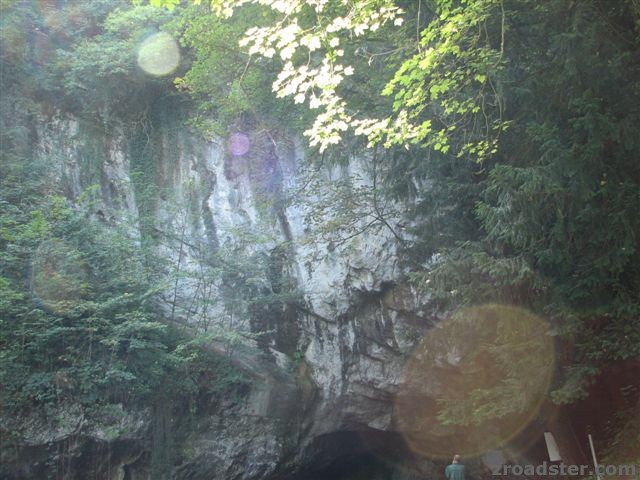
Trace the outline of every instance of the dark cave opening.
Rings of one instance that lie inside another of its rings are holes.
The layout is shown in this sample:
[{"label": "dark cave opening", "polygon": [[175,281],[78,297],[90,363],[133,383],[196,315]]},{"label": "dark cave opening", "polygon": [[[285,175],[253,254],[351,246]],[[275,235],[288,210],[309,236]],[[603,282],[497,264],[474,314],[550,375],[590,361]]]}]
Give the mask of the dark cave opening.
[{"label": "dark cave opening", "polygon": [[393,473],[393,467],[385,460],[370,452],[350,455],[346,455],[337,459],[328,466],[315,472],[311,472],[307,475],[298,477],[296,480],[304,478],[311,480],[326,480],[330,479],[339,480],[391,480]]},{"label": "dark cave opening", "polygon": [[306,469],[286,479],[292,480],[414,480],[428,478],[427,474],[434,471],[434,463],[417,457],[411,451],[400,434],[396,432],[387,432],[371,429],[335,432],[318,437],[310,447],[309,455],[310,460]]}]

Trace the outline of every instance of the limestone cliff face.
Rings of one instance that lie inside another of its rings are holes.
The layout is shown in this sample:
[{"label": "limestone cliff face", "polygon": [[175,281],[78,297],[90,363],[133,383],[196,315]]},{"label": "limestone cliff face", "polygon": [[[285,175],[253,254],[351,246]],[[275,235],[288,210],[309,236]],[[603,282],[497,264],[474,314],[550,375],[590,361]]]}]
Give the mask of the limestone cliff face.
[{"label": "limestone cliff face", "polygon": [[[175,283],[158,297],[158,304],[168,321],[182,322],[195,328],[222,332],[217,345],[256,380],[242,402],[216,405],[181,447],[185,453],[176,469],[176,478],[223,479],[312,478],[313,472],[329,467],[337,458],[354,458],[365,452],[379,451],[394,459],[395,479],[408,479],[428,466],[415,461],[406,473],[397,470],[406,459],[394,421],[394,396],[399,388],[405,358],[432,320],[427,302],[401,283],[403,271],[397,255],[398,242],[391,229],[377,224],[365,229],[368,218],[356,218],[352,235],[336,236],[321,230],[339,214],[340,206],[331,207],[332,186],[341,183],[359,190],[370,188],[371,180],[361,163],[353,160],[347,168],[311,169],[299,140],[271,137],[267,132],[249,131],[238,137],[207,142],[184,130],[173,133],[160,124],[138,136],[136,144],[124,125],[87,125],[71,116],[59,115],[40,123],[38,152],[54,163],[69,200],[81,202],[90,197],[97,222],[126,222],[138,238],[151,230],[164,238],[157,248],[168,260],[168,274],[175,274]],[[236,291],[238,298],[229,298],[229,280],[202,273],[207,257],[219,253],[248,260],[253,277],[252,290]],[[111,459],[116,464],[109,478],[145,478],[144,448],[125,436],[108,440],[120,450],[131,450]],[[230,342],[222,331],[247,332],[241,344]],[[272,296],[277,300],[257,308],[251,296]],[[240,151],[229,144],[240,140]],[[318,205],[324,201],[326,207],[318,214]]]}]

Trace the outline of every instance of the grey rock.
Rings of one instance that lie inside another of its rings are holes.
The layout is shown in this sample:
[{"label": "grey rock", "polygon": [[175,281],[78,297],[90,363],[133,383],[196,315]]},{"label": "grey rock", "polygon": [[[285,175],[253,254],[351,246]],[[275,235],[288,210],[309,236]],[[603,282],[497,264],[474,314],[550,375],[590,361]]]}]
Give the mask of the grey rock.
[{"label": "grey rock", "polygon": [[[246,254],[265,255],[277,260],[278,248],[287,250],[275,273],[293,283],[301,298],[295,311],[282,311],[271,324],[258,314],[278,334],[262,343],[245,339],[240,346],[221,340],[218,349],[233,356],[234,362],[255,378],[250,391],[238,402],[224,402],[208,415],[197,419],[197,427],[182,443],[173,476],[178,479],[212,479],[241,480],[309,478],[345,455],[361,455],[358,444],[368,437],[377,438],[381,452],[390,445],[401,446],[392,456],[404,455],[401,436],[394,429],[394,396],[400,387],[405,359],[432,320],[422,312],[429,311],[429,299],[421,298],[401,281],[403,272],[396,253],[397,241],[385,228],[370,229],[339,244],[313,240],[314,230],[305,218],[321,193],[300,189],[309,169],[301,159],[305,152],[299,140],[282,138],[274,143],[258,133],[250,134],[252,149],[245,157],[231,157],[222,138],[207,143],[185,132],[165,157],[156,159],[166,196],[160,196],[156,206],[156,227],[168,239],[159,251],[172,265],[194,275],[181,275],[175,288],[161,293],[156,301],[168,320],[188,324],[192,328],[229,329],[250,334],[255,328],[247,304],[231,313],[222,301],[204,303],[198,272],[208,252],[239,247]],[[38,152],[56,162],[58,175],[70,199],[79,200],[97,180],[94,198],[105,222],[127,222],[136,238],[139,211],[124,127],[93,126],[91,139],[85,136],[78,120],[64,114],[40,124]],[[46,458],[52,446],[75,438],[79,460],[110,464],[110,473],[100,470],[103,479],[147,479],[148,451],[142,438],[150,423],[148,411],[117,420],[110,428],[84,425],[82,414],[68,409],[66,427],[50,431],[43,425],[27,425],[25,439],[28,448],[40,448]],[[366,168],[354,161],[349,168],[326,171],[327,185],[339,178],[367,186]],[[91,175],[86,175],[89,159],[83,155],[89,141],[101,143],[106,153]],[[418,466],[414,461],[409,469],[402,467],[382,478],[409,480],[425,474],[432,464]],[[269,272],[255,271],[256,283],[275,289]],[[262,238],[257,244],[238,243],[238,232]],[[221,296],[220,283],[209,284],[213,296]],[[169,143],[169,137],[161,132],[151,141]],[[297,204],[287,203],[287,194],[297,190]],[[85,478],[79,470],[65,478]],[[274,361],[259,356],[266,351]]]}]

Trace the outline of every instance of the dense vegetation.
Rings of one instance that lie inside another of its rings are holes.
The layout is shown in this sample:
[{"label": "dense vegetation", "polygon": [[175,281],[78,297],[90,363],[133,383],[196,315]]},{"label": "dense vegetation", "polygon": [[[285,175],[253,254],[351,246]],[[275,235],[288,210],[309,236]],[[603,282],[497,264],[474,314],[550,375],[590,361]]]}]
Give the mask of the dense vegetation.
[{"label": "dense vegetation", "polygon": [[[108,440],[126,434],[146,439],[153,478],[166,478],[172,465],[174,436],[179,435],[179,423],[202,410],[223,392],[230,399],[246,379],[226,358],[205,347],[207,339],[170,322],[153,299],[173,281],[172,267],[158,253],[156,239],[137,233],[138,221],[125,217],[117,225],[105,218],[104,207],[96,203],[100,168],[105,156],[104,133],[124,118],[133,126],[130,138],[134,149],[141,130],[152,127],[141,119],[154,114],[153,97],[164,85],[135,71],[135,63],[124,53],[143,30],[170,17],[150,7],[139,12],[124,12],[105,19],[115,6],[110,0],[79,3],[72,2],[59,11],[27,2],[2,6],[2,69],[0,193],[0,389],[2,453],[3,468],[21,460],[18,447],[34,435],[44,435],[52,450],[47,469],[31,473],[61,479],[74,456],[72,439],[98,430]],[[87,162],[80,178],[87,191],[72,200],[63,185],[57,162],[64,153],[53,150],[43,157],[34,146],[44,140],[38,137],[38,126],[51,121],[56,109],[77,114],[85,140],[80,153]],[[138,185],[142,208],[146,197],[154,194],[153,182]],[[135,432],[135,424],[140,415],[150,422],[150,432]],[[140,224],[151,223],[141,207]],[[131,108],[117,110],[124,97]],[[149,155],[136,157],[142,164]]]},{"label": "dense vegetation", "polygon": [[[563,404],[584,397],[600,370],[612,362],[640,357],[640,136],[640,9],[636,0],[480,0],[261,2],[234,1],[190,2],[170,11],[145,5],[93,0],[67,3],[58,10],[29,3],[1,4],[2,34],[0,281],[0,362],[2,410],[6,416],[44,415],[49,422],[64,422],[63,409],[76,404],[95,421],[121,413],[118,404],[131,409],[172,397],[195,410],[199,396],[231,387],[240,380],[230,366],[164,320],[152,299],[170,280],[155,247],[152,204],[159,191],[137,176],[142,226],[141,239],[132,234],[131,224],[105,224],[97,221],[90,191],[72,204],[56,184],[55,161],[34,157],[35,127],[55,109],[92,119],[91,128],[112,129],[116,119],[130,126],[131,148],[141,173],[152,173],[153,156],[139,146],[156,123],[160,102],[195,113],[189,122],[206,136],[244,129],[263,130],[276,139],[283,131],[310,136],[309,159],[317,165],[346,161],[353,152],[362,153],[375,184],[356,192],[340,191],[310,219],[323,235],[340,240],[370,228],[389,229],[398,240],[413,284],[434,294],[442,311],[493,302],[522,306],[548,319],[563,355],[550,397]],[[150,31],[168,30],[183,44],[185,59],[173,76],[153,78],[141,72],[130,52]],[[245,288],[228,290],[258,296],[242,277],[254,259],[246,259],[247,267],[224,270]],[[325,208],[336,208],[342,222],[323,223]],[[3,431],[19,437],[20,425],[3,424]],[[256,27],[268,29],[274,37],[261,37]],[[99,181],[89,169],[84,184]],[[250,27],[245,49],[236,47]],[[99,161],[99,146],[86,157]],[[179,2],[164,0],[152,4],[175,6]],[[355,223],[364,214],[371,222]]]}]

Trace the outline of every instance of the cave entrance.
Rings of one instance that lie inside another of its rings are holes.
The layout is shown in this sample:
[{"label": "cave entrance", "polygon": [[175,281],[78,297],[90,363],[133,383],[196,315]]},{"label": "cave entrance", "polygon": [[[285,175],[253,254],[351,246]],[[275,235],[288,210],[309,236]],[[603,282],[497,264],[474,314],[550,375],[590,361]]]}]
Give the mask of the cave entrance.
[{"label": "cave entrance", "polygon": [[[410,480],[424,477],[426,472],[433,469],[433,464],[414,457],[401,435],[397,433],[369,429],[365,430],[335,432],[317,437],[310,447],[309,454],[310,461],[306,469],[287,480],[389,480],[400,478]],[[397,476],[400,471],[404,472],[403,476]]]}]

